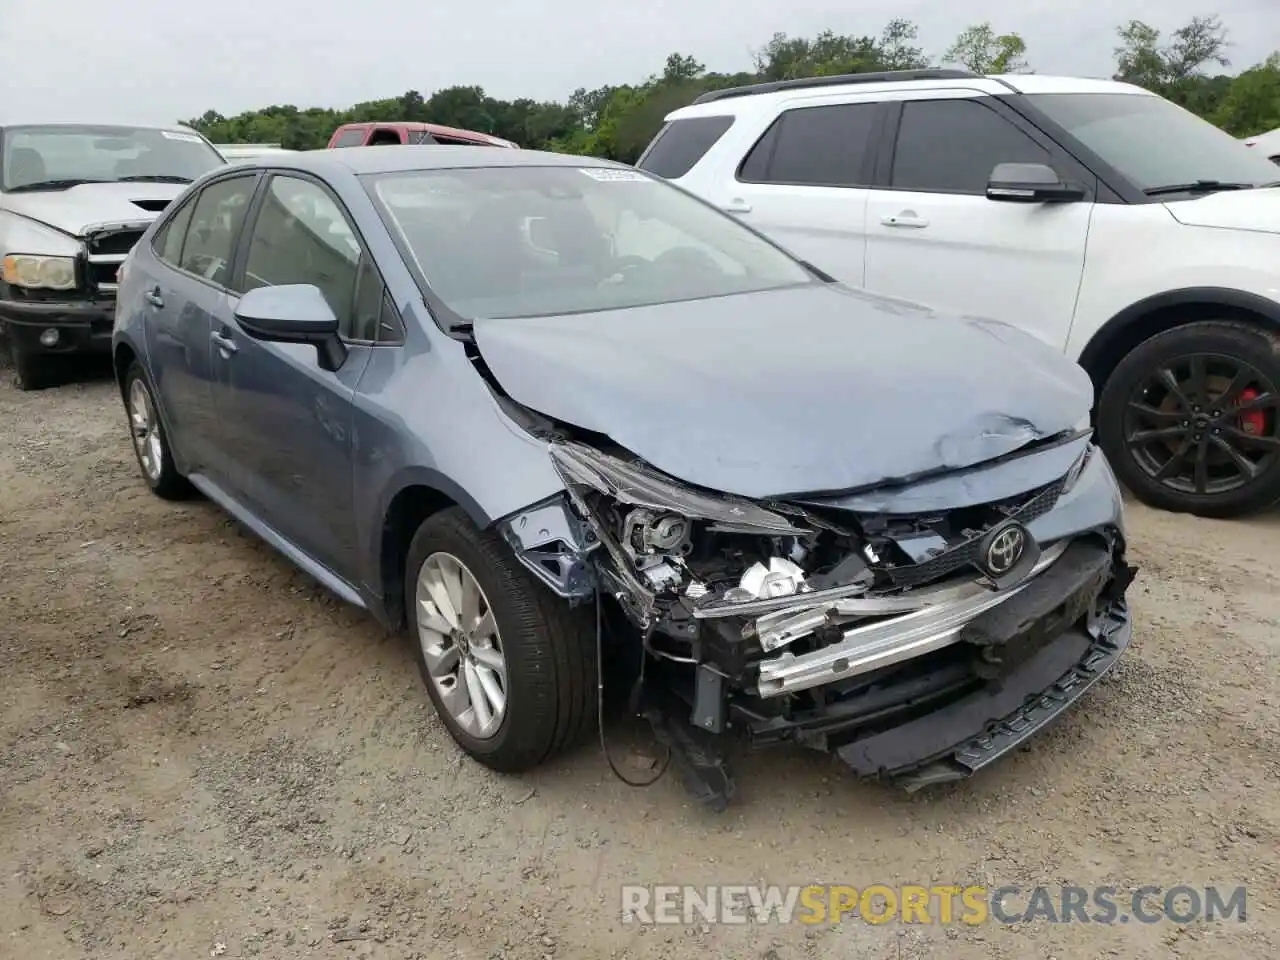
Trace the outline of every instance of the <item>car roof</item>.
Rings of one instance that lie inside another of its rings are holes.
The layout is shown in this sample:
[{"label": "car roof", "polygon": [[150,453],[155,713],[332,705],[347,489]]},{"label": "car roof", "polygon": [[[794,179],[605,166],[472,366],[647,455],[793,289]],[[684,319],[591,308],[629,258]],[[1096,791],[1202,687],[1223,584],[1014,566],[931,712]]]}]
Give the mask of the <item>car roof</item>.
[{"label": "car roof", "polygon": [[541,166],[633,168],[600,158],[531,150],[505,150],[486,146],[438,145],[386,145],[356,148],[307,150],[284,155],[262,155],[234,165],[253,167],[285,167],[322,175],[337,172],[348,172],[359,175],[463,168]]},{"label": "car roof", "polygon": [[511,141],[487,133],[435,123],[419,121],[361,121],[345,123],[336,128],[335,132],[353,129],[388,128],[417,132],[422,131],[461,138],[467,138],[479,141],[506,143]]},{"label": "car roof", "polygon": [[159,124],[148,122],[138,122],[125,119],[105,119],[67,118],[51,119],[46,116],[25,116],[0,112],[0,129],[18,127],[37,126],[41,127],[62,126],[113,127],[147,130],[194,133],[198,131],[183,123]]},{"label": "car roof", "polygon": [[753,112],[802,98],[818,100],[852,93],[874,95],[921,87],[943,90],[969,90],[981,95],[1037,94],[1050,93],[1112,93],[1155,96],[1151,92],[1135,85],[1107,79],[1027,74],[1005,74],[984,76],[956,71],[913,71],[900,74],[876,74],[864,78],[854,75],[845,83],[834,77],[817,78],[774,84],[754,85],[762,90],[756,93],[753,86],[736,88],[734,96],[719,96],[714,92],[704,95],[705,99],[669,113],[664,120]]}]

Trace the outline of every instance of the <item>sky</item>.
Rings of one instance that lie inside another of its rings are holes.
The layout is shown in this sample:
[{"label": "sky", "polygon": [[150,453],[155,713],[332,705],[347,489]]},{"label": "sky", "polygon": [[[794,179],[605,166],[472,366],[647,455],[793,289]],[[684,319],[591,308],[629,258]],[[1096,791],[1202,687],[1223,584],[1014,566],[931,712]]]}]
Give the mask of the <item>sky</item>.
[{"label": "sky", "polygon": [[916,21],[924,49],[938,57],[965,26],[987,19],[998,32],[1017,31],[1027,42],[1030,65],[1039,73],[1110,77],[1114,66],[1115,28],[1120,22],[1139,18],[1168,33],[1198,14],[1218,13],[1229,30],[1231,70],[1247,68],[1280,47],[1280,0],[1115,0],[1083,6],[1064,0],[986,0],[981,4],[875,0],[839,3],[828,0],[557,0],[545,3],[528,0],[219,0],[209,5],[157,0],[36,0],[0,0],[0,120],[8,108],[20,107],[25,117],[91,121],[174,122],[214,109],[225,115],[274,104],[345,107],[361,101],[462,84],[483,86],[492,97],[564,100],[575,88],[638,81],[659,70],[668,52],[690,53],[713,70],[729,72],[749,68],[752,54],[776,32],[808,37],[827,27],[839,33],[876,34],[895,16]]}]

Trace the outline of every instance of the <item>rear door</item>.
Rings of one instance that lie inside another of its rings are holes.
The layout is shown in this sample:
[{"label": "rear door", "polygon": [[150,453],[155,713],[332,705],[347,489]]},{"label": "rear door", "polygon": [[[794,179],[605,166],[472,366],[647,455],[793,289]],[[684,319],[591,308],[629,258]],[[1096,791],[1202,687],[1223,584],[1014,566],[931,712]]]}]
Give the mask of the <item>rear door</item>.
[{"label": "rear door", "polygon": [[205,475],[221,485],[226,480],[225,432],[215,413],[216,378],[211,362],[213,324],[228,311],[227,288],[232,252],[257,180],[257,174],[243,174],[212,181],[182,204],[155,235],[150,257],[139,258],[137,266],[142,274],[148,348],[151,356],[151,370],[174,446],[188,471]]},{"label": "rear door", "polygon": [[876,156],[876,145],[886,108],[870,98],[847,95],[799,98],[783,102],[776,116],[758,139],[717,163],[714,180],[695,173],[691,188],[805,260],[856,286],[864,281],[865,209]]},{"label": "rear door", "polygon": [[[1030,331],[1061,350],[1066,346],[1081,279],[1097,178],[997,99],[963,91],[932,90],[904,94],[891,107],[891,136],[886,138],[876,187],[868,192],[865,286],[871,291],[923,303],[947,311],[1002,320]],[[1051,165],[1061,178],[1086,187],[1086,201],[1030,204],[987,200],[987,182],[996,163],[1031,162]]]}]

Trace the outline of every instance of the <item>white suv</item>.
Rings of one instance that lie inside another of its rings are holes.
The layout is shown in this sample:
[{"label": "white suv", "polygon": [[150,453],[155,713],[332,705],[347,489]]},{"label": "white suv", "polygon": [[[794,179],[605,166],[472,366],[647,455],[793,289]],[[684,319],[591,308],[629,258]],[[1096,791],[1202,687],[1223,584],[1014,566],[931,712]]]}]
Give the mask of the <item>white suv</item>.
[{"label": "white suv", "polygon": [[1245,139],[1244,143],[1268,158],[1272,163],[1280,165],[1280,128]]},{"label": "white suv", "polygon": [[1211,516],[1236,516],[1280,500],[1280,193],[1275,166],[1243,143],[1189,112],[1140,88],[1118,82],[1028,75],[985,77],[961,71],[928,70],[777,82],[712,92],[671,115],[637,164],[735,215],[834,278],[873,292],[1019,325],[1062,349],[1091,373],[1099,393],[1095,416],[1101,444],[1125,484],[1150,505]]}]

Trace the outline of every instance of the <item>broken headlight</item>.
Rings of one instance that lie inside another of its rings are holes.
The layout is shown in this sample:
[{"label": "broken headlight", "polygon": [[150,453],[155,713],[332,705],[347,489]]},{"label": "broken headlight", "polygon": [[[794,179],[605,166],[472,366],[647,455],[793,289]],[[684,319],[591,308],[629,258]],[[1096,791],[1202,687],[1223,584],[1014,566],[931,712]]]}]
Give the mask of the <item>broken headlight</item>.
[{"label": "broken headlight", "polygon": [[1073,464],[1064,478],[1060,496],[1065,496],[1075,485],[1084,472],[1092,456],[1095,446],[1090,442],[1085,448]]}]

